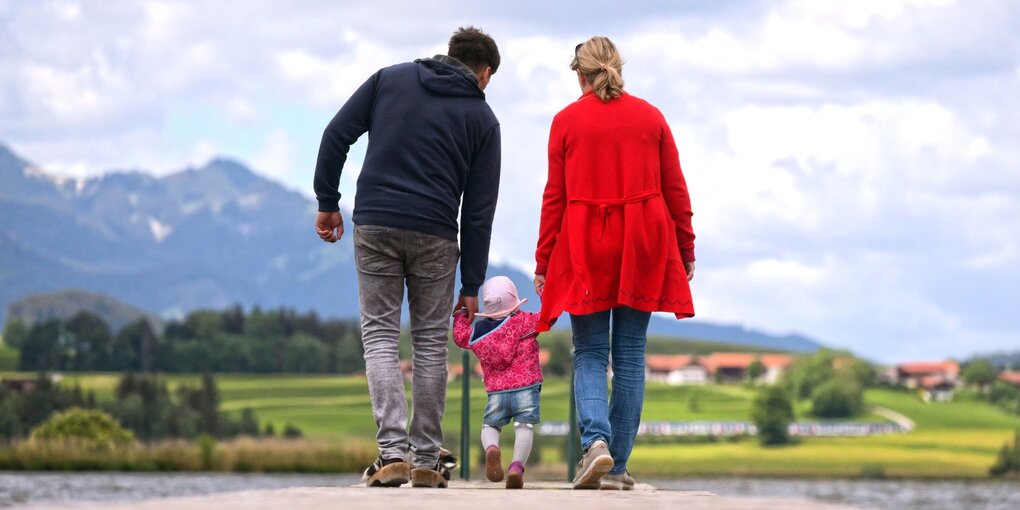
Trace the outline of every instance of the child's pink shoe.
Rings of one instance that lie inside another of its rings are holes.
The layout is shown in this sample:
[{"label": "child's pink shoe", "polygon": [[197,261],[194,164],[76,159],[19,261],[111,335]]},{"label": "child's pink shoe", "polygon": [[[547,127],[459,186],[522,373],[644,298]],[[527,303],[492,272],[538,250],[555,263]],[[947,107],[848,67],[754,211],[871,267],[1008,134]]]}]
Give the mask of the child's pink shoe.
[{"label": "child's pink shoe", "polygon": [[501,464],[501,453],[498,446],[493,445],[487,448],[485,453],[486,467],[486,474],[489,481],[496,482],[502,481],[504,476]]},{"label": "child's pink shoe", "polygon": [[519,489],[523,488],[523,482],[524,466],[519,461],[515,461],[509,466],[505,488],[510,489]]}]

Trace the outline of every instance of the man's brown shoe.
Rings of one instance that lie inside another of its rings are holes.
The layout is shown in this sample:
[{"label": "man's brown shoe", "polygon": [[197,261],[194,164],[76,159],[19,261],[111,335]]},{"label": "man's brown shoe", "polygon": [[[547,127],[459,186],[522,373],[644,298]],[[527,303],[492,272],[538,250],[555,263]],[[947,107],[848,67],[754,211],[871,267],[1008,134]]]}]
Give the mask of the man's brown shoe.
[{"label": "man's brown shoe", "polygon": [[436,466],[432,468],[424,467],[416,467],[411,470],[411,481],[412,487],[437,488],[447,488],[450,476],[448,470],[443,466],[441,462],[437,462]]},{"label": "man's brown shoe", "polygon": [[410,466],[402,459],[385,459],[378,457],[369,468],[364,471],[362,479],[366,487],[397,487],[408,482],[411,473]]}]

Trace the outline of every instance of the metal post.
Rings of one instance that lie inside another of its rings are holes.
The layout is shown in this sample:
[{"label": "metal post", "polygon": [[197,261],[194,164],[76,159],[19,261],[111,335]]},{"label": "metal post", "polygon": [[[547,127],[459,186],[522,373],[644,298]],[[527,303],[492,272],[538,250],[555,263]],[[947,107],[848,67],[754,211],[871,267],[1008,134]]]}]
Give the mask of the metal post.
[{"label": "metal post", "polygon": [[466,349],[462,351],[463,370],[462,377],[462,410],[461,433],[461,471],[460,475],[462,480],[468,480],[470,471],[470,377],[471,373],[469,352]]},{"label": "metal post", "polygon": [[[571,370],[569,394],[569,405],[567,459],[567,481],[572,482],[575,475],[576,466],[579,455],[579,432],[577,426],[576,405],[574,389],[574,372],[572,366]],[[573,359],[573,348],[571,352]]]}]

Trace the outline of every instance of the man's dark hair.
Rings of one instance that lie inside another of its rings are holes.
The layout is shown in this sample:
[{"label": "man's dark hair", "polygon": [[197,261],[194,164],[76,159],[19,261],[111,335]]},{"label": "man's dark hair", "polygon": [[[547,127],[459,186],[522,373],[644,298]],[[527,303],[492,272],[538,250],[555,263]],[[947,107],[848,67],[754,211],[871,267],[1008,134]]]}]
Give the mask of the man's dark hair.
[{"label": "man's dark hair", "polygon": [[500,55],[495,41],[487,34],[472,26],[461,27],[450,37],[448,55],[458,60],[477,73],[483,71],[486,66],[490,67],[493,74],[497,71],[500,63]]}]

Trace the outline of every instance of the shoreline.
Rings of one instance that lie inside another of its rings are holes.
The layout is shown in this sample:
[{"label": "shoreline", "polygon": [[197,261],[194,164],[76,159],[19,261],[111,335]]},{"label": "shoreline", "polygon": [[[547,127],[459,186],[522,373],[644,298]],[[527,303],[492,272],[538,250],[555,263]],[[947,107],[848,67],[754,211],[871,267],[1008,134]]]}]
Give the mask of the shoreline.
[{"label": "shoreline", "polygon": [[[651,481],[666,480],[678,481],[695,480],[760,481],[795,481],[854,482],[921,482],[926,483],[949,482],[972,482],[996,484],[1016,484],[1020,479],[1013,477],[991,477],[942,476],[924,477],[894,476],[873,477],[827,476],[808,473],[774,474],[743,474],[739,473],[719,474],[693,474],[687,473],[672,475],[658,473],[645,477],[639,472],[634,472],[637,477]],[[363,472],[341,471],[274,470],[254,471],[210,471],[206,470],[114,469],[13,469],[1,468],[0,474],[16,475],[20,474],[35,475],[51,474],[56,475],[205,475],[213,476],[228,475],[243,476],[247,475],[262,476],[317,476],[360,477]],[[566,476],[554,477],[548,475],[555,471],[567,472],[564,468],[546,471],[544,466],[528,466],[529,477],[536,482],[559,482],[564,480]],[[468,480],[462,480],[455,475],[450,482],[472,482],[484,480],[485,471],[478,471]]]},{"label": "shoreline", "polygon": [[[450,510],[473,509],[483,506],[529,507],[537,504],[567,510],[646,508],[650,510],[684,508],[695,510],[720,510],[785,508],[792,510],[837,510],[863,507],[817,500],[796,496],[766,497],[742,496],[721,496],[705,491],[660,490],[646,484],[640,484],[632,491],[574,491],[564,482],[553,483],[533,482],[523,490],[505,491],[501,485],[476,482],[458,482],[445,489],[412,488],[406,485],[395,489],[366,488],[359,486],[335,487],[300,487],[266,490],[256,490],[177,497],[153,498],[130,502],[101,502],[78,505],[82,508],[173,510],[237,509],[258,510],[273,510],[299,507],[322,508],[335,505],[340,501],[353,508],[402,508],[413,507],[422,510]],[[39,503],[25,507],[38,510],[64,508],[61,504]]]},{"label": "shoreline", "polygon": [[[367,489],[359,486],[360,476],[349,474],[325,475],[310,474],[218,473],[118,473],[0,472],[0,508],[19,507],[67,508],[71,506],[134,508],[144,502],[164,502],[170,499],[206,499],[211,496],[224,502],[241,493],[264,494],[284,489],[296,489],[300,492],[329,492],[338,489],[349,489],[387,496],[393,495],[393,489]],[[638,477],[641,487],[654,487],[661,492],[678,493],[710,493],[729,498],[737,497],[775,501],[780,497],[869,508],[885,508],[894,500],[901,509],[930,509],[931,497],[943,498],[951,508],[983,508],[992,503],[1010,502],[1020,504],[1020,486],[1008,481],[966,480],[843,480],[692,477],[676,479]],[[490,483],[476,479],[472,481],[453,480],[450,486],[456,490],[467,489],[474,495],[498,493],[512,497],[525,493],[545,495],[551,492],[539,489],[566,486],[562,479],[552,482],[528,478],[525,491],[504,491],[502,483]],[[595,491],[564,491],[555,492],[572,493],[568,498],[595,496]],[[447,495],[451,492],[425,489],[411,493]],[[622,492],[597,492],[599,498],[617,498]]]}]

